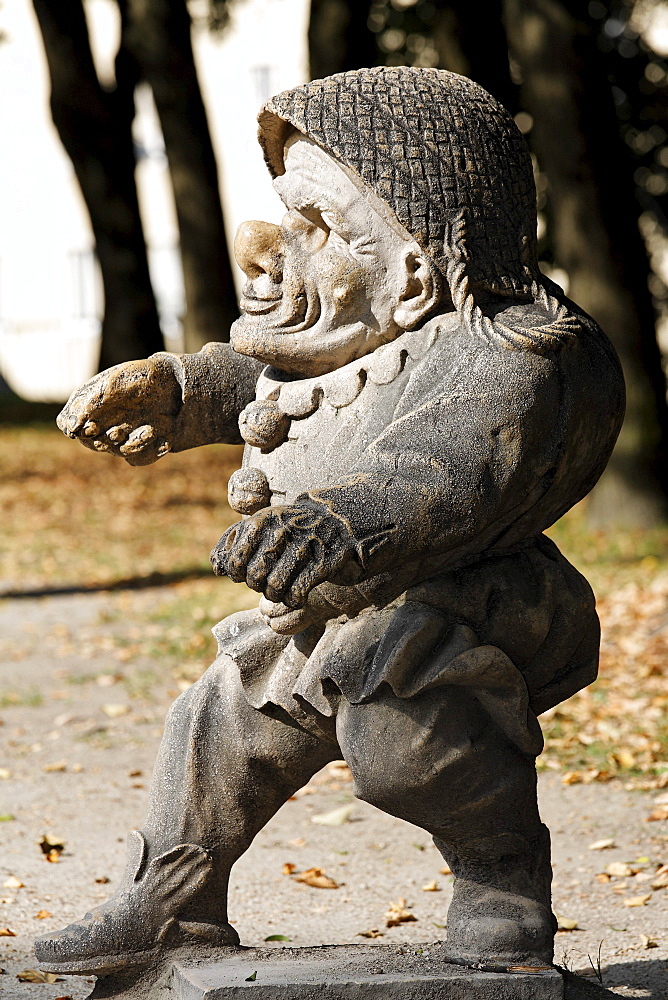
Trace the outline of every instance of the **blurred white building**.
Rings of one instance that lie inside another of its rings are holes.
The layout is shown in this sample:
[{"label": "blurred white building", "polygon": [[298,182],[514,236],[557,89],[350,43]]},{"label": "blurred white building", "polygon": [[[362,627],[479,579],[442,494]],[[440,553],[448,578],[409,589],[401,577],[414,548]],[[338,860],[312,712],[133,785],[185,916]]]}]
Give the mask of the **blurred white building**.
[{"label": "blurred white building", "polygon": [[[15,391],[27,399],[61,401],[96,370],[102,298],[89,221],[71,165],[50,119],[48,75],[35,16],[28,0],[20,0],[2,7],[2,27],[8,38],[0,47],[0,165],[0,372]],[[281,204],[273,189],[256,140],[256,114],[266,97],[306,80],[308,0],[238,0],[232,7],[232,24],[221,38],[197,28],[194,37],[197,65],[219,167],[228,237],[232,240],[238,224],[246,218],[281,219]],[[136,140],[145,154],[139,162],[137,179],[152,276],[168,349],[180,350],[183,291],[175,216],[161,136],[149,88],[141,87],[137,96]],[[113,77],[113,58],[118,42],[118,12],[113,0],[87,0],[86,9],[97,68],[102,79]]]}]

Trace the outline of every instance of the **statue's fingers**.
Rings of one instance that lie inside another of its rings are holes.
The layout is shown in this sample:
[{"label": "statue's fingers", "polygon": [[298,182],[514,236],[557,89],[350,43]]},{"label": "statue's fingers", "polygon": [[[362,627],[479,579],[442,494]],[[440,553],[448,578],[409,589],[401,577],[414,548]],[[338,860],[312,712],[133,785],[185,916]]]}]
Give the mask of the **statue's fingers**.
[{"label": "statue's fingers", "polygon": [[276,532],[271,518],[256,515],[239,523],[234,534],[226,539],[224,557],[227,568],[227,575],[236,582],[246,582],[246,570],[249,562],[258,549],[269,549],[276,541]]},{"label": "statue's fingers", "polygon": [[284,590],[282,600],[290,608],[300,608],[304,606],[312,589],[329,579],[332,574],[332,566],[324,550],[320,545],[316,549],[317,555],[311,554],[311,558],[306,562],[301,571],[293,575],[288,587]]},{"label": "statue's fingers", "polygon": [[[132,431],[132,425],[128,423],[122,423],[108,428],[106,432],[107,438],[119,445],[124,444],[128,439]],[[87,425],[84,428],[84,433],[86,433],[86,427],[90,424],[94,424],[95,422],[89,421]]]},{"label": "statue's fingers", "polygon": [[151,464],[171,451],[171,445],[165,439],[157,437],[142,449],[143,450],[124,452],[122,446],[114,446],[114,452],[124,458],[127,463],[136,467]]},{"label": "statue's fingers", "polygon": [[297,545],[292,545],[288,547],[267,578],[264,590],[265,595],[268,599],[277,603],[283,602],[291,608],[300,607],[301,604],[290,603],[284,598],[291,593],[295,581],[301,579],[311,563],[313,558],[311,540],[306,540]]},{"label": "statue's fingers", "polygon": [[273,538],[271,544],[267,546],[261,545],[257,548],[246,565],[246,582],[248,587],[259,592],[264,592],[268,576],[273,573],[277,564],[283,558],[282,554],[288,543],[288,535],[284,532]]},{"label": "statue's fingers", "polygon": [[157,432],[153,426],[148,424],[144,424],[137,427],[130,433],[125,442],[119,449],[121,454],[125,457],[143,451],[154,442],[157,436]]}]

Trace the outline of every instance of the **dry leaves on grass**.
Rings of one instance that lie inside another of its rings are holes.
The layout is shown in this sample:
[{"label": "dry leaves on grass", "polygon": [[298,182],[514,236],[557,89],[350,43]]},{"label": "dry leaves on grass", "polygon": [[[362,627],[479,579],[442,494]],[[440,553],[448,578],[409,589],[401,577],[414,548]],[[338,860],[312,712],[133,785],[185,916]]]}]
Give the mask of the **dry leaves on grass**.
[{"label": "dry leaves on grass", "polygon": [[385,926],[389,928],[393,927],[405,922],[414,922],[418,919],[407,907],[407,903],[405,898],[401,897],[395,902],[390,903],[389,909],[385,914]]},{"label": "dry leaves on grass", "polygon": [[[601,662],[596,683],[543,715],[541,720],[546,736],[545,751],[539,760],[539,769],[567,769],[561,780],[566,784],[604,782],[622,776],[627,785],[648,788],[668,787],[668,619],[668,571],[653,573],[638,574],[641,578],[604,592],[597,603],[602,625]],[[651,816],[652,821],[668,817],[668,809],[658,808]]]},{"label": "dry leaves on grass", "polygon": [[151,466],[132,468],[121,460],[92,452],[65,438],[53,427],[1,427],[0,432],[0,465],[4,471],[0,485],[0,514],[4,523],[13,525],[0,541],[0,578],[10,587],[25,589],[57,585],[101,585],[139,576],[193,570],[208,571],[208,553],[225,528],[237,518],[226,503],[226,483],[231,472],[240,465],[241,449],[229,446],[213,446],[173,455]]}]

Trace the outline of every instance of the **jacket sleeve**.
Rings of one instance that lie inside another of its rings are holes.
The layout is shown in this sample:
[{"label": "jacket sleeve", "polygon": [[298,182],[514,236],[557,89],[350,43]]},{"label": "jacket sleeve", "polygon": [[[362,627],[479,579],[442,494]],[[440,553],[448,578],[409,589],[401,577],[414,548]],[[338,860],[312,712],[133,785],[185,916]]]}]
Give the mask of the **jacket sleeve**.
[{"label": "jacket sleeve", "polygon": [[242,443],[238,423],[239,414],[249,402],[254,399],[257,380],[264,365],[248,357],[236,353],[228,343],[208,343],[196,354],[177,355],[162,353],[153,356],[169,363],[181,388],[182,405],[177,422],[177,431],[171,450],[176,452],[212,443]]}]

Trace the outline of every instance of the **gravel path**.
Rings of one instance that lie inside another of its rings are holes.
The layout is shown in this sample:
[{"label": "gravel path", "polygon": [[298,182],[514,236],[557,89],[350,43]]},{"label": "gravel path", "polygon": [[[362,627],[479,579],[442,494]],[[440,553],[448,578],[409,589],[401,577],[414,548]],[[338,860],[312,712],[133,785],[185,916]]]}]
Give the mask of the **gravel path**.
[{"label": "gravel path", "polygon": [[[0,601],[0,943],[0,993],[4,1000],[84,998],[91,986],[75,976],[52,984],[21,983],[15,975],[36,964],[30,948],[34,935],[63,925],[103,899],[122,873],[127,830],[141,825],[151,769],[166,709],[178,690],[171,674],[155,677],[156,664],[124,660],[114,640],[127,628],[137,628],[160,594],[147,590]],[[269,935],[285,935],[294,946],[363,941],[362,932],[380,931],[379,942],[431,942],[443,937],[452,878],[441,873],[443,863],[426,833],[353,799],[348,769],[331,764],[277,814],[234,870],[230,912],[244,944],[262,945]],[[603,984],[621,996],[663,999],[668,995],[668,889],[650,889],[656,865],[668,862],[668,823],[646,819],[663,806],[667,794],[628,791],[619,783],[566,786],[558,773],[546,773],[540,779],[541,810],[552,831],[554,847],[554,909],[564,920],[577,921],[577,928],[557,934],[557,961],[576,972],[593,974],[589,959],[602,970]],[[339,888],[315,889],[282,873],[287,863],[297,872],[320,867]],[[387,930],[383,914],[400,897],[417,919]],[[353,806],[348,821],[339,826],[317,825],[312,819],[347,805]],[[48,862],[38,843],[46,833],[65,844],[56,864]],[[629,865],[626,875],[602,876],[609,864]],[[607,839],[615,846],[593,851],[590,844]],[[6,927],[16,936],[1,935]]]}]

